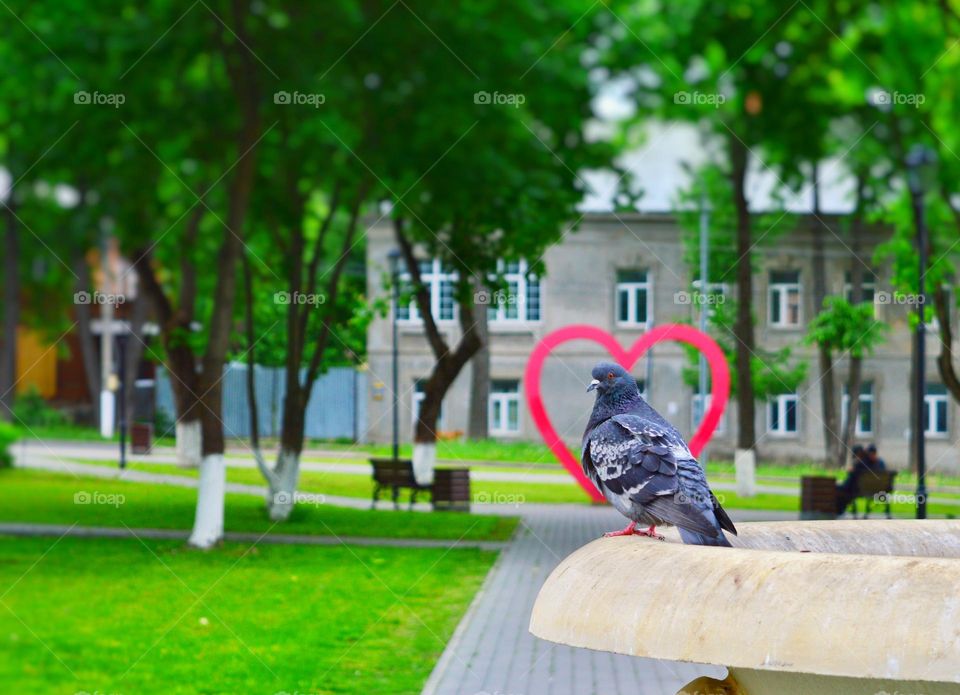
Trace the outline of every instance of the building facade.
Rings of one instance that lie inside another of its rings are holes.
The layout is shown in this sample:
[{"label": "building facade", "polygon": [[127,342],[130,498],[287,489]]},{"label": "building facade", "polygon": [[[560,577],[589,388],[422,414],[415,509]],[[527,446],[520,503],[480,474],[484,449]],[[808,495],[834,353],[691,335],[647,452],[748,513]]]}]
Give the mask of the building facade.
[{"label": "building facade", "polygon": [[[698,299],[684,255],[681,229],[670,215],[592,213],[544,254],[544,277],[530,277],[523,262],[504,266],[509,289],[489,312],[490,358],[490,435],[503,439],[539,440],[522,392],[524,369],[535,344],[545,335],[568,324],[590,324],[608,331],[626,347],[655,325],[698,320],[699,312],[733,292],[735,277],[711,278],[707,302]],[[824,438],[816,348],[803,343],[814,310],[812,247],[808,225],[801,222],[795,231],[755,248],[754,299],[757,350],[771,352],[790,346],[793,360],[808,362],[807,376],[796,390],[756,404],[757,452],[762,459],[805,460],[822,457]],[[891,467],[904,468],[909,459],[911,342],[909,315],[915,308],[891,290],[887,268],[871,266],[872,247],[860,255],[865,265],[864,299],[873,300],[877,317],[891,326],[879,346],[863,363],[863,385],[856,441],[875,442]],[[557,432],[572,445],[578,444],[594,399],[584,391],[594,364],[607,357],[601,346],[576,340],[558,347],[547,361],[542,376],[543,397]],[[632,370],[647,400],[689,437],[699,421],[703,401],[682,376],[693,364],[681,345],[663,342],[640,360]],[[415,306],[402,306],[398,312],[400,434],[402,442],[410,440],[422,382],[430,374],[434,361]],[[956,406],[942,384],[935,363],[939,338],[930,326],[925,403],[928,470],[958,471]],[[368,439],[382,443],[392,436],[391,323],[390,315],[373,320],[368,331]],[[437,260],[424,258],[421,267],[424,282],[430,287],[433,313],[448,341],[454,345],[459,337],[452,277]],[[388,295],[388,253],[395,245],[391,227],[382,221],[368,229],[368,290],[370,298]],[[466,430],[471,375],[467,366],[444,400],[439,430],[452,434]],[[848,294],[852,252],[843,240],[831,237],[826,250],[827,294]],[[707,450],[712,457],[731,457],[735,444],[737,409],[732,399]],[[848,374],[848,360],[840,359],[834,369],[839,400]]]}]

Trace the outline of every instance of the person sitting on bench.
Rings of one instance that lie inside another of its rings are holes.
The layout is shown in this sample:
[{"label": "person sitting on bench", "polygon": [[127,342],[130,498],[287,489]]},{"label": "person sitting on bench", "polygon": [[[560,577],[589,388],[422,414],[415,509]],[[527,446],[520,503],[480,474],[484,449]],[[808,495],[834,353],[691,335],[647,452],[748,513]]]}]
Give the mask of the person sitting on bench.
[{"label": "person sitting on bench", "polygon": [[857,483],[862,474],[871,469],[867,453],[862,445],[856,444],[852,450],[853,459],[850,466],[847,470],[847,476],[843,482],[837,485],[837,516],[842,515],[855,496],[857,488]]},{"label": "person sitting on bench", "polygon": [[879,472],[885,472],[886,468],[885,461],[879,457],[877,448],[875,444],[871,443],[866,450],[869,469],[876,473]]}]

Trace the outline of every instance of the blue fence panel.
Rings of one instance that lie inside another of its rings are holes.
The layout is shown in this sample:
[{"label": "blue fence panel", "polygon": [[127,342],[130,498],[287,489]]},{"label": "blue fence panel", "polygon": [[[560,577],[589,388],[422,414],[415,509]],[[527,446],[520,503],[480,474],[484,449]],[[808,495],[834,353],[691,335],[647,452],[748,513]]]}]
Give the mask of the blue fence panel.
[{"label": "blue fence panel", "polygon": [[[354,441],[364,433],[366,416],[361,397],[366,387],[366,373],[347,367],[336,367],[321,375],[314,384],[305,415],[305,433],[308,438],[329,439],[342,438]],[[233,363],[225,367],[222,381],[223,395],[223,418],[225,436],[231,438],[246,438],[250,432],[250,406],[247,391],[247,364]],[[283,401],[285,394],[284,369],[257,365],[254,372],[258,424],[261,437],[275,437],[280,435]],[[165,370],[158,368],[156,382],[156,409],[166,414],[171,420],[175,419],[175,408],[169,377]]]}]

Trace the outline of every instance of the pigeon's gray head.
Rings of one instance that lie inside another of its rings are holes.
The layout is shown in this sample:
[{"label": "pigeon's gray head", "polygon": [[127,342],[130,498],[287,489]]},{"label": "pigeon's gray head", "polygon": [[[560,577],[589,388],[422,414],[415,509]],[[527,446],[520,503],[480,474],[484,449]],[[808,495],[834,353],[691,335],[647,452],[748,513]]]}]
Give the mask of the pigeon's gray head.
[{"label": "pigeon's gray head", "polygon": [[598,391],[598,399],[607,396],[626,397],[632,397],[639,393],[635,379],[620,365],[606,362],[601,362],[592,369],[592,380],[586,392],[594,391]]}]

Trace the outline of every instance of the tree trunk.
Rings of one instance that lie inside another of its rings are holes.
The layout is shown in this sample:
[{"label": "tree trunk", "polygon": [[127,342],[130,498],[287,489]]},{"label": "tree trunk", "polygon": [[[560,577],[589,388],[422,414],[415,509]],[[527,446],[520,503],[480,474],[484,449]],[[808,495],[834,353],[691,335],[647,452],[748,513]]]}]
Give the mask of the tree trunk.
[{"label": "tree trunk", "polygon": [[256,147],[261,137],[258,90],[256,84],[257,67],[252,56],[255,49],[244,24],[250,7],[239,0],[232,0],[233,28],[237,41],[223,44],[222,21],[217,18],[217,29],[229,78],[242,114],[241,126],[236,139],[238,159],[229,188],[227,217],[220,251],[217,283],[214,290],[213,306],[206,352],[203,357],[200,381],[202,456],[195,522],[189,541],[190,546],[207,549],[222,540],[225,496],[224,435],[222,417],[222,376],[231,334],[236,291],[237,267],[243,248],[242,236],[256,172]]},{"label": "tree trunk", "polygon": [[[479,440],[489,438],[489,421],[490,367],[490,354],[488,322],[488,303],[476,303],[475,309],[476,315],[476,327],[482,346],[471,359],[471,387],[467,433],[468,439]],[[475,297],[485,290],[480,283],[474,283]]]},{"label": "tree trunk", "polygon": [[141,293],[134,302],[129,319],[130,327],[130,335],[126,345],[124,364],[124,387],[122,395],[128,427],[135,421],[135,415],[133,411],[135,385],[145,345],[143,327],[147,317],[149,305],[149,298]]},{"label": "tree trunk", "polygon": [[[184,261],[181,269],[183,287],[180,305],[176,312],[161,286],[150,264],[149,250],[142,250],[134,254],[134,265],[143,289],[144,296],[149,298],[157,314],[161,332],[161,338],[167,357],[165,365],[169,375],[176,413],[175,433],[178,465],[192,468],[200,465],[201,444],[200,407],[198,396],[200,389],[195,356],[185,337],[191,332],[193,308],[192,301],[192,266]],[[199,224],[200,216],[195,216],[188,226],[187,238],[190,238],[190,229]]]},{"label": "tree trunk", "polygon": [[[940,284],[931,291],[939,327],[940,350],[937,360],[938,370],[945,386],[948,390],[955,402],[960,403],[960,378],[957,373],[954,364],[951,314],[952,296],[951,290],[947,286]],[[956,231],[960,233],[960,211],[951,204],[951,197],[947,189],[941,188],[941,197],[953,214]]]},{"label": "tree trunk", "polygon": [[[817,346],[824,443],[824,461],[827,465],[836,459],[843,447],[837,434],[839,430],[835,380],[833,372],[833,356],[829,344],[820,341]],[[813,182],[813,203],[812,238],[813,253],[812,258],[814,313],[818,314],[823,311],[827,281],[825,251],[825,224],[820,217],[818,167],[815,162],[812,168]]]},{"label": "tree trunk", "polygon": [[4,248],[3,271],[4,275],[3,292],[3,340],[0,346],[0,419],[9,420],[13,418],[12,409],[15,398],[17,343],[17,331],[20,315],[19,241],[17,220],[14,210],[15,204],[12,185],[5,205]]},{"label": "tree trunk", "polygon": [[[75,311],[81,355],[90,402],[93,424],[99,428],[100,416],[100,392],[102,380],[99,360],[96,347],[96,340],[92,332],[90,304],[75,302]],[[77,278],[75,289],[76,293],[85,292],[90,293],[92,289],[92,284],[89,264],[84,256],[80,255],[73,263],[75,274]]]},{"label": "tree trunk", "polygon": [[440,332],[431,311],[429,292],[423,284],[413,246],[403,230],[403,221],[396,217],[394,224],[396,237],[414,288],[414,295],[422,320],[427,339],[434,353],[435,364],[424,388],[424,394],[414,431],[413,469],[416,480],[421,485],[432,484],[436,457],[437,424],[443,399],[452,384],[462,369],[483,345],[477,329],[473,297],[465,298],[470,281],[461,274],[461,285],[456,288],[458,302],[461,339],[455,350],[451,351]]},{"label": "tree trunk", "polygon": [[755,348],[755,339],[752,312],[752,239],[750,215],[745,190],[748,152],[745,145],[732,133],[728,139],[732,169],[731,176],[737,220],[736,241],[738,259],[736,271],[737,295],[736,319],[734,325],[734,336],[736,340],[736,365],[738,422],[737,449],[752,450],[756,444],[755,423],[755,407],[751,363]]},{"label": "tree trunk", "polygon": [[[844,468],[855,434],[855,429],[859,414],[859,401],[862,379],[862,358],[851,355],[849,362],[849,371],[847,385],[848,407],[840,444],[834,458],[835,466],[840,469]],[[851,249],[852,257],[850,270],[851,276],[851,303],[858,306],[863,300],[864,261],[861,257],[863,230],[863,208],[865,176],[860,175],[857,181],[857,198],[856,207],[851,225]]]}]

